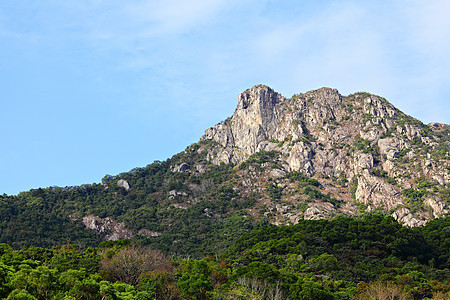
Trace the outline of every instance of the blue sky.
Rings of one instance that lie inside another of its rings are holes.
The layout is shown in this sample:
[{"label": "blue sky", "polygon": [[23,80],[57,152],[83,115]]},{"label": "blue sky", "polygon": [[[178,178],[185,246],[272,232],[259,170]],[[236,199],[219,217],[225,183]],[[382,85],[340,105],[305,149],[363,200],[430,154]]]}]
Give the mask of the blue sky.
[{"label": "blue sky", "polygon": [[172,156],[198,140],[205,129],[232,115],[240,92],[258,83],[267,84],[286,97],[325,86],[336,88],[344,95],[359,91],[366,91],[383,96],[403,111],[427,123],[433,121],[450,124],[450,30],[450,2],[445,0],[401,1],[308,1],[220,0],[214,1],[192,0],[139,1],[91,0],[79,1],[33,0],[29,1],[1,0],[0,5],[0,131],[2,142],[0,149],[0,193],[14,194],[37,187],[66,186],[97,182],[106,174],[116,174]]}]

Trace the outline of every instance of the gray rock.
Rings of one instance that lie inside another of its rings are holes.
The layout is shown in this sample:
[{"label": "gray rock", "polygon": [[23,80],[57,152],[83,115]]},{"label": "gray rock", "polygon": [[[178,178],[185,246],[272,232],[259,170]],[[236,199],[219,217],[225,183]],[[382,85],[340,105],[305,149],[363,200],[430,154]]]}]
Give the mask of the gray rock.
[{"label": "gray rock", "polygon": [[408,145],[404,140],[396,138],[394,138],[388,137],[390,138],[379,139],[378,142],[378,146],[382,155],[386,155],[388,159],[393,160],[395,159],[400,151],[408,147]]},{"label": "gray rock", "polygon": [[133,237],[133,232],[125,228],[124,223],[115,221],[114,219],[109,217],[103,218],[97,217],[99,216],[90,215],[82,218],[82,222],[87,228],[96,232],[100,235],[103,240],[112,240],[129,239]]},{"label": "gray rock", "polygon": [[307,209],[306,210],[304,214],[304,219],[307,220],[313,220],[322,219],[323,217],[321,211],[316,207],[312,206]]},{"label": "gray rock", "polygon": [[181,163],[180,165],[176,166],[173,168],[173,172],[187,172],[189,169],[189,165],[185,163]]},{"label": "gray rock", "polygon": [[160,232],[153,231],[146,229],[143,229],[139,230],[137,234],[141,236],[147,237],[149,238],[154,237],[158,237],[162,235]]},{"label": "gray rock", "polygon": [[362,176],[358,177],[358,184],[355,196],[358,201],[368,205],[371,204],[377,207],[383,207],[387,210],[393,209],[399,205],[403,204],[403,197],[399,189],[387,183],[380,178],[372,175],[366,170],[362,174]]},{"label": "gray rock", "polygon": [[124,188],[127,192],[130,188],[129,183],[125,180],[123,179],[119,179],[121,180],[118,180],[117,184],[118,186]]},{"label": "gray rock", "polygon": [[278,169],[274,169],[270,171],[269,176],[273,178],[285,178],[286,176],[286,172],[282,170]]},{"label": "gray rock", "polygon": [[434,199],[430,197],[429,197],[425,199],[424,204],[432,208],[433,213],[433,217],[438,218],[447,213],[448,213],[448,210],[446,208],[446,204],[443,202],[436,199]]},{"label": "gray rock", "polygon": [[406,226],[412,227],[421,226],[426,224],[426,221],[422,220],[417,220],[419,219],[414,218],[409,209],[403,207],[398,209],[392,213],[392,217],[398,221],[398,222],[402,223]]},{"label": "gray rock", "polygon": [[200,164],[196,165],[195,164],[195,169],[200,173],[202,173],[206,172],[207,169],[206,165]]},{"label": "gray rock", "polygon": [[[323,88],[297,95],[290,99],[286,99],[269,87],[262,85],[257,85],[239,94],[237,107],[232,117],[206,130],[202,140],[212,140],[216,142],[210,147],[201,149],[207,151],[207,159],[215,164],[226,163],[241,163],[254,153],[261,151],[277,151],[279,155],[279,163],[287,172],[299,171],[311,177],[332,179],[347,178],[349,182],[357,178],[356,199],[373,208],[381,207],[387,210],[394,209],[398,206],[406,205],[400,188],[415,188],[414,184],[421,176],[443,185],[450,183],[449,160],[437,161],[435,156],[426,158],[417,146],[418,138],[430,148],[439,145],[437,136],[422,136],[423,130],[416,122],[407,123],[409,117],[400,112],[386,100],[378,96],[361,93],[344,97],[335,89]],[[253,184],[257,176],[257,170],[248,168],[247,176],[252,180],[241,180],[242,186],[259,193],[262,189]],[[370,172],[375,168],[381,168],[397,181],[398,186],[389,184],[385,178],[373,176]],[[429,124],[432,131],[447,132],[449,125],[437,124]],[[280,180],[284,178],[281,172],[274,170],[268,174]],[[321,218],[328,211],[315,202],[317,210],[322,211]],[[316,209],[311,209],[305,218],[314,218]],[[412,149],[400,159],[398,154],[405,149]],[[421,224],[409,218],[408,224]],[[270,167],[271,162],[259,167]],[[348,211],[354,211],[349,205]]]}]

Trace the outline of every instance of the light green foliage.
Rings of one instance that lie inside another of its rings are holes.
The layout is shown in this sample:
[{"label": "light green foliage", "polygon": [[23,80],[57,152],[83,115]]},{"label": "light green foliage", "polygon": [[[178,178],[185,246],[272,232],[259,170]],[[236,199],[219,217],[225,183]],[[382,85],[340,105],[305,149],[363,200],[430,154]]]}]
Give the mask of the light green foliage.
[{"label": "light green foliage", "polygon": [[260,151],[253,154],[245,161],[240,164],[239,167],[242,170],[247,168],[250,166],[255,166],[257,169],[262,170],[260,165],[266,163],[271,162],[272,164],[271,168],[274,168],[278,166],[279,162],[278,163],[278,158],[280,154],[279,152],[273,150],[271,151]]},{"label": "light green foliage", "polygon": [[206,299],[206,293],[213,289],[210,275],[211,273],[207,263],[205,260],[200,260],[194,262],[190,261],[186,264],[185,270],[181,275],[177,282],[177,285],[181,292],[181,295],[185,297],[193,297],[196,299]]},{"label": "light green foliage", "polygon": [[303,194],[308,195],[308,196],[311,201],[317,199],[326,202],[332,203],[335,207],[339,207],[345,202],[342,200],[336,199],[335,197],[331,197],[331,193],[324,194],[315,188],[308,186],[306,186],[303,190]]},{"label": "light green foliage", "polygon": [[37,298],[30,294],[27,290],[21,289],[15,289],[8,295],[7,300],[36,300]]},{"label": "light green foliage", "polygon": [[[300,221],[296,226],[263,226],[243,235],[227,253],[222,255],[212,255],[200,260],[173,259],[173,268],[166,270],[156,270],[140,273],[139,283],[129,284],[118,281],[109,281],[106,273],[100,273],[93,268],[86,270],[74,258],[77,254],[82,259],[87,253],[78,251],[69,246],[50,249],[32,248],[13,250],[4,245],[0,245],[3,252],[0,261],[3,288],[1,298],[9,299],[196,299],[360,299],[388,293],[418,299],[448,294],[450,287],[448,276],[450,258],[448,250],[450,246],[448,238],[450,227],[450,218],[437,219],[420,228],[404,228],[392,218],[378,215],[368,215],[362,219],[340,218],[334,220]],[[110,242],[89,250],[93,263],[111,259],[128,249],[135,249],[126,242]],[[52,267],[54,257],[58,257],[58,264]],[[62,258],[67,254],[67,262]],[[57,268],[66,268],[62,272]]]}]

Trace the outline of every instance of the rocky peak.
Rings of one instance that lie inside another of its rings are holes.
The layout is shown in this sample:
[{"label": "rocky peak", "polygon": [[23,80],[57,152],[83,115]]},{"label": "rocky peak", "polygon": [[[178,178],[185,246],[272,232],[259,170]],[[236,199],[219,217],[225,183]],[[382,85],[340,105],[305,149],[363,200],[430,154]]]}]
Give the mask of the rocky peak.
[{"label": "rocky peak", "polygon": [[279,94],[269,87],[264,85],[257,85],[240,94],[238,98],[238,105],[230,122],[226,126],[227,142],[233,142],[232,147],[237,147],[242,150],[244,155],[249,155],[260,150],[258,147],[264,141],[273,137],[284,112],[284,106],[282,105],[285,99]]},{"label": "rocky peak", "polygon": [[262,150],[271,151],[277,143],[286,139],[298,141],[307,135],[310,127],[314,128],[322,124],[324,120],[333,120],[342,115],[340,111],[343,98],[336,89],[324,88],[308,92],[303,95],[296,95],[289,101],[269,87],[264,85],[257,85],[240,94],[238,98],[238,105],[232,117],[226,121],[206,130],[203,139],[212,139],[227,149],[215,159],[216,163],[222,161],[226,163],[231,162],[237,163],[243,161],[250,155]]},{"label": "rocky peak", "polygon": [[[208,149],[207,159],[216,164],[232,162],[238,164],[246,160],[251,155],[261,151],[275,151],[279,153],[283,172],[299,171],[309,176],[327,179],[331,178],[354,184],[354,196],[356,201],[366,206],[368,211],[379,208],[395,211],[404,206],[412,205],[402,192],[403,189],[413,189],[424,181],[443,185],[436,190],[444,189],[450,181],[449,166],[450,131],[448,125],[433,123],[427,126],[404,114],[382,97],[366,93],[359,93],[343,96],[335,89],[325,87],[294,96],[287,99],[266,85],[257,85],[239,94],[237,107],[232,117],[206,130],[202,140],[214,140],[217,144]],[[426,216],[422,213],[411,223],[420,224]],[[445,202],[437,197],[437,205],[446,206]],[[392,215],[398,218],[403,214],[397,213]]]},{"label": "rocky peak", "polygon": [[238,99],[238,106],[236,110],[245,109],[249,108],[251,106],[256,106],[260,109],[263,110],[267,109],[272,108],[278,103],[284,100],[284,97],[283,97],[271,88],[265,85],[256,85],[251,88],[239,94]]},{"label": "rocky peak", "polygon": [[322,87],[322,88],[315,90],[310,91],[306,93],[305,94],[306,97],[312,99],[314,103],[325,107],[329,107],[329,108],[334,110],[337,109],[342,102],[342,96],[338,91],[337,89],[334,89],[326,87]]}]

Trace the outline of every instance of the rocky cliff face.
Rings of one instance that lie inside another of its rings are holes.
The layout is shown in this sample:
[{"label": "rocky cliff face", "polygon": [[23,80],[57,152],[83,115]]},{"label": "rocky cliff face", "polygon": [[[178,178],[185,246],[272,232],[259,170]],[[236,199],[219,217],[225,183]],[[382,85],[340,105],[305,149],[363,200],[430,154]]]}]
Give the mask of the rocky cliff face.
[{"label": "rocky cliff face", "polygon": [[[202,140],[211,140],[217,143],[208,149],[207,159],[215,164],[226,163],[241,164],[253,154],[263,151],[277,151],[280,155],[282,172],[300,171],[308,176],[323,180],[331,181],[329,190],[341,186],[354,196],[352,200],[342,198],[351,206],[353,202],[367,211],[382,209],[388,211],[395,218],[410,226],[422,225],[429,219],[448,213],[445,187],[450,183],[449,151],[450,147],[450,126],[436,123],[426,125],[404,114],[383,98],[366,93],[358,93],[343,97],[336,89],[323,88],[294,96],[288,99],[280,95],[268,86],[257,85],[239,94],[237,107],[232,117],[206,130]],[[320,217],[319,208],[309,209],[309,213],[315,212],[315,218]]]}]

